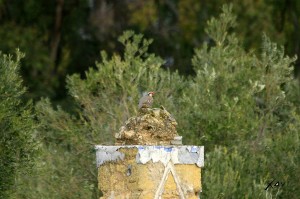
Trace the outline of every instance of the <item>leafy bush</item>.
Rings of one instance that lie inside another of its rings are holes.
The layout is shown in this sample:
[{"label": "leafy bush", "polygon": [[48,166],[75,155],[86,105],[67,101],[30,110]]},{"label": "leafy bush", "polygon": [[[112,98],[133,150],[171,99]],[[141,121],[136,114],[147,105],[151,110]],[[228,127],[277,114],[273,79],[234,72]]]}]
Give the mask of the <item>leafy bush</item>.
[{"label": "leafy bush", "polygon": [[32,166],[37,146],[34,139],[34,131],[36,127],[32,110],[32,102],[23,102],[22,98],[25,92],[25,89],[22,84],[22,80],[19,74],[19,66],[20,60],[24,55],[17,50],[15,59],[10,55],[2,54],[0,51],[0,198],[9,198],[17,187],[17,182],[16,180],[18,176],[27,174]]},{"label": "leafy bush", "polygon": [[[195,51],[195,55],[192,61],[197,75],[189,85],[181,101],[188,109],[185,113],[186,119],[191,125],[185,128],[194,133],[188,135],[194,143],[206,146],[206,167],[204,171],[204,198],[297,198],[298,192],[292,187],[297,187],[297,179],[300,179],[300,171],[294,166],[299,163],[299,157],[298,149],[300,145],[299,138],[299,116],[294,102],[286,96],[292,95],[295,91],[291,89],[295,86],[295,82],[292,78],[292,64],[295,60],[284,55],[284,50],[273,43],[264,35],[261,52],[246,52],[235,36],[231,31],[235,24],[235,18],[231,13],[231,7],[225,6],[219,19],[212,18],[208,23],[207,32],[214,44],[211,48],[206,44]],[[265,190],[267,185],[272,179],[289,184],[288,186]]]}]

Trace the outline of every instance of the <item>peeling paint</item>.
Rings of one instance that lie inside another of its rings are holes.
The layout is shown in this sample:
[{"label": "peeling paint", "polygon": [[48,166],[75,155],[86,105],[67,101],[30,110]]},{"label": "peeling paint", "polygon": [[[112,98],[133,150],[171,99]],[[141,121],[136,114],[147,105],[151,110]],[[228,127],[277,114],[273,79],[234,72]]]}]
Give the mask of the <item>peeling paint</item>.
[{"label": "peeling paint", "polygon": [[116,146],[102,146],[98,145],[95,147],[96,151],[96,155],[97,167],[98,167],[106,162],[111,161],[124,160],[125,154],[122,153],[117,150],[122,147]]},{"label": "peeling paint", "polygon": [[119,152],[119,148],[137,148],[138,152],[136,156],[136,162],[138,163],[145,164],[150,161],[154,162],[161,162],[166,166],[170,160],[175,164],[196,164],[199,168],[204,166],[204,146],[146,146],[138,145],[116,146],[104,146],[98,145],[94,147],[96,148],[97,167],[98,167],[106,162],[113,161],[124,160],[126,154]]}]

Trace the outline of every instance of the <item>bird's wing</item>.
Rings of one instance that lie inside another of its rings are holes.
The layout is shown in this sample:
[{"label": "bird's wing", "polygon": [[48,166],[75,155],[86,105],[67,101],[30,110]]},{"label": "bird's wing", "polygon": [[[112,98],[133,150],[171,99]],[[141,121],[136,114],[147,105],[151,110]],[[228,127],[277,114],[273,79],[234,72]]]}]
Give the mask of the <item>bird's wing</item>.
[{"label": "bird's wing", "polygon": [[138,109],[139,107],[140,109],[143,105],[147,100],[147,98],[146,100],[147,96],[143,96],[139,101]]}]

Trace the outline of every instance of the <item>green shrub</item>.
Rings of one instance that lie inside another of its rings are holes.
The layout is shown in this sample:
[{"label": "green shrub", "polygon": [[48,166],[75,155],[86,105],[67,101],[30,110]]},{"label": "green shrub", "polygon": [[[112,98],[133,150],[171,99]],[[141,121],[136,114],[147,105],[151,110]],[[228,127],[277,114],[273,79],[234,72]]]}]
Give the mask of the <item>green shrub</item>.
[{"label": "green shrub", "polygon": [[24,55],[17,50],[15,57],[0,53],[0,198],[10,198],[18,187],[18,183],[17,179],[19,175],[25,175],[30,171],[34,161],[34,157],[37,146],[34,139],[34,131],[36,126],[32,109],[32,102],[24,102],[22,98],[25,92],[25,88],[22,83],[22,79],[19,75],[20,65],[19,67],[20,60]]}]

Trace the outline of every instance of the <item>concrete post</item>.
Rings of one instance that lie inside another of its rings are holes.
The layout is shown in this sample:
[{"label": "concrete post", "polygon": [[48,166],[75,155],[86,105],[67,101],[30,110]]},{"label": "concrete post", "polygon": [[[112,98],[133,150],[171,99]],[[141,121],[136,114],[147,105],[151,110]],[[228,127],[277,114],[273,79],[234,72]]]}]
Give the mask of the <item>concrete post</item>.
[{"label": "concrete post", "polygon": [[202,190],[201,179],[201,169],[204,165],[204,146],[160,146],[138,145],[116,146],[105,146],[97,145],[96,150],[99,188],[103,194],[103,199],[113,198],[120,199],[133,199],[137,198],[146,199],[172,199],[176,198],[185,199],[193,199],[200,198],[199,194]]},{"label": "concrete post", "polygon": [[99,188],[103,194],[102,199],[173,199],[177,198],[184,199],[193,199],[200,198],[199,195],[202,189],[201,180],[201,169],[204,165],[204,146],[182,146],[182,136],[179,136],[176,129],[177,123],[170,113],[162,106],[159,108],[141,108],[137,116],[129,118],[115,135],[116,141],[114,146],[105,146],[97,145],[96,150]]}]

